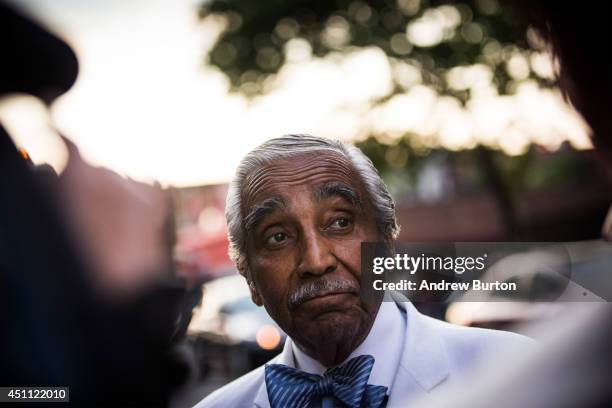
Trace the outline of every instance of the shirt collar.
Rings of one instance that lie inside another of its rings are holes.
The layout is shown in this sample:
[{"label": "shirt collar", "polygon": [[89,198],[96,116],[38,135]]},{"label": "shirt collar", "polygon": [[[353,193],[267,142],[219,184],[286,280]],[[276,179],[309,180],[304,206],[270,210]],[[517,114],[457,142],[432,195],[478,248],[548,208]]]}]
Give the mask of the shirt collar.
[{"label": "shirt collar", "polygon": [[[368,384],[388,387],[387,393],[390,394],[392,385],[394,381],[403,349],[405,332],[404,318],[394,302],[382,302],[372,327],[367,337],[349,356],[347,360],[361,355],[370,354],[376,359],[369,379]],[[298,348],[292,340],[291,345],[293,353],[293,361],[296,368],[309,373],[322,375],[328,368],[306,354]]]}]

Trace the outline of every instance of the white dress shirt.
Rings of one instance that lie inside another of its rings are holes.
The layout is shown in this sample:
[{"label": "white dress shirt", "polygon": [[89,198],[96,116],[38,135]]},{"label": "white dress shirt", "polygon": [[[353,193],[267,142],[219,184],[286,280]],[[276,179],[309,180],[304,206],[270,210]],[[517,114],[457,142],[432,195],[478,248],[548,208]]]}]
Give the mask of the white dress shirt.
[{"label": "white dress shirt", "polygon": [[[387,395],[391,394],[391,387],[394,381],[402,353],[405,340],[405,321],[400,311],[394,302],[382,302],[372,327],[367,337],[349,356],[341,365],[352,358],[362,355],[370,355],[374,357],[375,362],[367,384],[387,387]],[[308,373],[322,375],[328,368],[306,354],[292,341],[291,344],[296,368]]]}]

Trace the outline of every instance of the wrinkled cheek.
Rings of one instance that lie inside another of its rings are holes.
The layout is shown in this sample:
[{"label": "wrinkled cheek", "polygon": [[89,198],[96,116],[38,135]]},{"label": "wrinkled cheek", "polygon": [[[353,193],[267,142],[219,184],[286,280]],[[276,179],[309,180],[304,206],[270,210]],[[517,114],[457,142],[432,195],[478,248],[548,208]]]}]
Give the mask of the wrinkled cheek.
[{"label": "wrinkled cheek", "polygon": [[278,258],[271,260],[266,259],[257,261],[253,265],[254,279],[267,311],[274,320],[281,326],[289,322],[290,316],[287,309],[287,301],[289,294],[289,289],[291,286],[291,271],[288,267],[286,260],[282,260]]},{"label": "wrinkled cheek", "polygon": [[284,308],[285,300],[284,291],[280,290],[274,283],[275,282],[264,280],[266,281],[261,282],[259,288],[261,296],[268,312],[272,317],[280,316]]},{"label": "wrinkled cheek", "polygon": [[290,319],[286,305],[285,307],[286,302],[284,294],[271,289],[266,287],[267,288],[261,288],[260,294],[262,297],[265,309],[272,318],[278,324],[282,327],[288,323]]},{"label": "wrinkled cheek", "polygon": [[254,263],[254,279],[260,288],[265,288],[267,292],[281,292],[289,285],[291,278],[291,270],[289,262],[285,259],[280,257],[276,258],[268,258],[260,260]]},{"label": "wrinkled cheek", "polygon": [[349,245],[345,245],[337,249],[336,253],[340,261],[346,266],[350,273],[356,277],[361,277],[361,243],[360,239],[355,241],[351,241]]}]

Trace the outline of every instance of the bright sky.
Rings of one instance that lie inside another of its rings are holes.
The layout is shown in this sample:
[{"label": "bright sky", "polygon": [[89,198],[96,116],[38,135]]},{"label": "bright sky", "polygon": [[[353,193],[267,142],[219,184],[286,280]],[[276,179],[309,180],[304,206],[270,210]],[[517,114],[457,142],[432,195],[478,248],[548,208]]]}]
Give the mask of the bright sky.
[{"label": "bright sky", "polygon": [[[452,98],[442,98],[420,83],[420,76],[404,64],[390,65],[381,50],[369,48],[344,56],[332,55],[322,59],[312,59],[306,42],[293,41],[287,51],[291,63],[283,69],[269,94],[250,102],[241,96],[228,93],[228,82],[219,71],[203,65],[204,55],[220,28],[219,23],[197,21],[196,10],[199,0],[20,0],[19,4],[64,37],[76,50],[81,64],[80,75],[74,88],[53,106],[52,122],[77,144],[88,160],[139,180],[156,180],[178,186],[195,185],[228,181],[242,156],[264,140],[288,133],[312,133],[322,136],[353,140],[374,131],[394,136],[409,130],[431,138],[449,148],[466,148],[481,142],[503,148],[510,153],[521,153],[531,141],[555,148],[565,139],[581,149],[589,146],[585,123],[562,100],[558,92],[539,89],[534,83],[526,82],[519,86],[515,96],[498,97],[490,84],[490,73],[484,65],[456,69],[451,79],[457,88],[471,88],[476,99],[464,109]],[[42,125],[46,118],[40,105],[24,98],[0,105],[0,118],[36,161],[49,161],[60,167],[63,151],[51,132]],[[519,80],[530,69],[547,70],[546,58],[534,54],[529,58],[518,55],[508,63],[508,71]],[[416,22],[406,33],[426,42],[438,34],[429,24],[438,24],[433,17]],[[395,96],[384,105],[372,108],[371,99],[388,93],[393,75],[400,76],[407,92]]]}]

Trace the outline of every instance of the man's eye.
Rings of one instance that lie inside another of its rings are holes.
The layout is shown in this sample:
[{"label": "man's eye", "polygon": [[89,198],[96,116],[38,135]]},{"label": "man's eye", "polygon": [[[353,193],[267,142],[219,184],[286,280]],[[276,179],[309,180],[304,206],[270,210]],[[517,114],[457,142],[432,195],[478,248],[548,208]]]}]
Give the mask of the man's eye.
[{"label": "man's eye", "polygon": [[331,223],[331,227],[336,228],[344,229],[350,226],[351,222],[348,218],[341,217],[336,219]]},{"label": "man's eye", "polygon": [[286,234],[282,232],[277,232],[269,237],[266,242],[269,245],[277,245],[283,242],[287,239],[287,234]]}]

